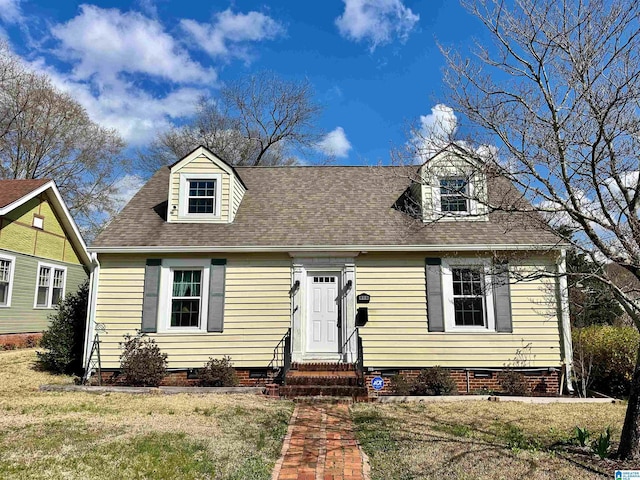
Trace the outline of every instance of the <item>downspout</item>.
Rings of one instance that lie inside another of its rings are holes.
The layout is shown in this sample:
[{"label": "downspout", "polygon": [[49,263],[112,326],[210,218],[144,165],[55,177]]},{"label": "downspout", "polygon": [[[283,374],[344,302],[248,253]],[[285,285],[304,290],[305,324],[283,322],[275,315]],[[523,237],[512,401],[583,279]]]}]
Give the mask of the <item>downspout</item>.
[{"label": "downspout", "polygon": [[566,386],[568,393],[574,394],[574,390],[572,382],[572,373],[573,351],[571,333],[568,286],[566,264],[566,249],[562,249],[557,266],[559,276],[558,281],[559,312],[561,319],[562,353],[565,370]]},{"label": "downspout", "polygon": [[[97,298],[98,280],[99,276],[100,264],[97,258],[97,255],[94,251],[91,255],[90,276],[88,297],[87,314],[85,332],[85,339],[83,359],[83,365],[87,365],[88,363],[94,336],[95,334],[95,317]],[[85,372],[85,377],[87,377],[87,372]]]}]

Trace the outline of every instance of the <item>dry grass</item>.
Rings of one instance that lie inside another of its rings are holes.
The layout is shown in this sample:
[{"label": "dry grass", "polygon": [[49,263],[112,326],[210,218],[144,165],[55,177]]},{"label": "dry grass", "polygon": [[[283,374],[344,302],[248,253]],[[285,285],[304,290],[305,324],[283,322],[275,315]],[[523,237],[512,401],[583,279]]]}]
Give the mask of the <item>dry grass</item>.
[{"label": "dry grass", "polygon": [[[399,479],[578,479],[613,478],[615,464],[598,460],[587,449],[581,450],[570,445],[576,426],[586,427],[593,432],[600,432],[611,426],[613,439],[618,440],[626,406],[618,404],[560,404],[540,405],[506,402],[499,403],[479,401],[469,402],[417,404],[356,404],[352,409],[359,439],[371,460],[373,478],[386,480]],[[628,464],[625,468],[640,467]]]},{"label": "dry grass", "polygon": [[183,394],[173,396],[38,392],[38,385],[45,383],[72,383],[69,377],[51,375],[33,370],[31,365],[35,359],[35,350],[0,351],[0,478],[48,478],[117,479],[136,478],[173,479],[253,479],[270,478],[270,472],[280,452],[281,445],[293,407],[290,402],[272,401],[254,395],[207,395]]}]

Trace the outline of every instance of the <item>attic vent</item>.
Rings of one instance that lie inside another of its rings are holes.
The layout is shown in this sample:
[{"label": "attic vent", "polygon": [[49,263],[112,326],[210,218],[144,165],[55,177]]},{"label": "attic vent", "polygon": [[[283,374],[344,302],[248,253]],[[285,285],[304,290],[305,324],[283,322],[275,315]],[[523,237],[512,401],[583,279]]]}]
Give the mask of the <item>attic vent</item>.
[{"label": "attic vent", "polygon": [[35,228],[41,229],[41,231],[44,227],[44,217],[40,216],[41,215],[34,214],[33,218],[32,225]]}]

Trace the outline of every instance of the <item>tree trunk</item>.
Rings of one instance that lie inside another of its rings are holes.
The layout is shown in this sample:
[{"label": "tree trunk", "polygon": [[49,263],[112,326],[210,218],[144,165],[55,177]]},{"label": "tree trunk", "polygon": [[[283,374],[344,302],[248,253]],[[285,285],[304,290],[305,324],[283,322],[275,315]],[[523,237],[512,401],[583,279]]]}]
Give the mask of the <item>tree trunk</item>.
[{"label": "tree trunk", "polygon": [[631,385],[631,387],[625,419],[621,435],[620,444],[617,452],[619,457],[624,460],[640,460],[640,349],[639,349]]}]

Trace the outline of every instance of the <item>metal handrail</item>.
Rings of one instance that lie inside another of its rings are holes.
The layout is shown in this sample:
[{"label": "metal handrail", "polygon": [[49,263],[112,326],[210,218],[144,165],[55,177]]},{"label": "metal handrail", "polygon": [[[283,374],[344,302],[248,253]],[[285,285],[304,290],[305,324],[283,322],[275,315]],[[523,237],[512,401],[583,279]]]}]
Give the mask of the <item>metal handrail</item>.
[{"label": "metal handrail", "polygon": [[344,360],[346,353],[345,347],[350,344],[354,336],[355,335],[359,336],[359,332],[358,327],[354,327],[353,331],[351,333],[345,342],[342,344],[341,351],[342,354],[341,361],[345,361]]},{"label": "metal handrail", "polygon": [[268,370],[279,370],[277,377],[284,378],[291,364],[291,328],[288,328],[288,330],[275,347],[273,351],[273,355],[271,360],[267,367]]}]

